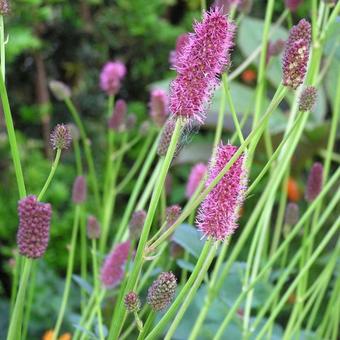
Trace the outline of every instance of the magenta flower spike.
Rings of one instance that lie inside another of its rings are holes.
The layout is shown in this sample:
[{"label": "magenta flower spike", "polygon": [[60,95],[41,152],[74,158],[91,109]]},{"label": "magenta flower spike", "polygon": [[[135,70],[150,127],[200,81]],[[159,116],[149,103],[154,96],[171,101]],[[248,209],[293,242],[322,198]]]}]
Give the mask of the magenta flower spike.
[{"label": "magenta flower spike", "polygon": [[108,124],[109,129],[111,129],[116,131],[120,131],[124,128],[125,118],[127,111],[127,107],[126,102],[122,99],[118,99],[115,105],[114,111],[109,119]]},{"label": "magenta flower spike", "polygon": [[311,26],[307,20],[303,19],[296,25],[292,27],[288,40],[287,40],[282,63],[283,77],[283,85],[287,86],[293,89],[295,89],[303,83],[307,69],[307,67],[309,56],[309,50],[311,39]]},{"label": "magenta flower spike", "polygon": [[[239,216],[239,211],[244,199],[244,194],[247,183],[245,165],[245,156],[243,153],[235,162],[219,182],[207,196],[199,209],[197,219],[197,225],[200,231],[207,237],[216,240],[224,240],[233,233],[237,226],[237,220]],[[225,166],[237,150],[237,147],[229,144],[225,145],[221,143],[217,149],[216,158],[210,165],[206,186],[208,186]]]},{"label": "magenta flower spike", "polygon": [[168,97],[165,91],[161,89],[154,89],[151,93],[151,97],[149,107],[150,105],[150,114],[151,118],[156,125],[160,127],[163,126],[166,120],[169,113],[168,110]]},{"label": "magenta flower spike", "polygon": [[118,244],[110,254],[106,258],[101,269],[101,281],[105,288],[113,288],[119,284],[122,280],[124,275],[124,266],[128,258],[130,247],[130,240],[125,241],[125,242]]},{"label": "magenta flower spike", "polygon": [[179,35],[176,41],[176,45],[175,50],[170,52],[170,56],[169,59],[171,66],[172,69],[176,69],[177,61],[182,53],[184,47],[189,40],[189,35],[188,33],[184,33],[180,35]]},{"label": "magenta flower spike", "polygon": [[311,202],[318,196],[322,189],[323,183],[323,166],[321,163],[317,162],[315,163],[314,163],[310,171],[308,178],[306,190],[305,194],[305,198],[307,202]]},{"label": "magenta flower spike", "polygon": [[186,189],[186,197],[189,198],[193,195],[198,187],[199,184],[203,178],[207,170],[207,166],[203,163],[199,163],[192,167],[187,184]]},{"label": "magenta flower spike", "polygon": [[20,254],[33,259],[39,258],[43,256],[47,248],[49,240],[49,234],[52,211],[51,205],[47,203],[38,202],[36,196],[31,195],[19,201],[18,207],[19,219],[19,227],[17,235],[17,242]]},{"label": "magenta flower spike", "polygon": [[286,8],[288,8],[290,11],[295,12],[299,6],[303,3],[303,0],[285,0],[285,4]]},{"label": "magenta flower spike", "polygon": [[72,199],[73,203],[78,204],[79,204],[83,203],[86,199],[87,193],[87,189],[86,180],[84,176],[77,176],[74,182],[72,192]]},{"label": "magenta flower spike", "polygon": [[113,95],[117,94],[119,90],[121,85],[121,81],[124,77],[126,73],[126,68],[124,64],[122,62],[118,61],[113,61],[115,62],[108,62],[104,65],[100,74],[100,85],[101,89],[107,93],[109,95]]},{"label": "magenta flower spike", "polygon": [[184,45],[182,53],[177,56],[175,68],[177,72],[177,77],[172,82],[170,86],[170,101],[169,108],[171,113],[176,116],[180,116],[192,121],[196,121],[202,124],[205,118],[207,105],[212,95],[214,89],[219,82],[218,75],[222,73],[230,64],[230,50],[233,44],[233,38],[235,27],[217,7],[205,12],[202,22],[195,23],[194,28],[194,33],[189,34],[188,42]]}]

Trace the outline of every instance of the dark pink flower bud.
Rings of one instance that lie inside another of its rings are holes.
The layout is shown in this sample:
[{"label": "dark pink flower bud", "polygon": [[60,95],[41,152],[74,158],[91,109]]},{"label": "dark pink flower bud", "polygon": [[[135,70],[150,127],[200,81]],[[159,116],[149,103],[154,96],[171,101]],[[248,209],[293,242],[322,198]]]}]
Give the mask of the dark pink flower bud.
[{"label": "dark pink flower bud", "polygon": [[303,111],[302,112],[306,111],[310,111],[313,107],[316,101],[317,97],[317,90],[315,87],[311,86],[307,86],[302,92],[299,99],[299,111]]},{"label": "dark pink flower bud", "polygon": [[176,221],[180,215],[182,210],[180,206],[178,205],[172,205],[166,209],[166,218],[167,224],[169,227],[173,225]]},{"label": "dark pink flower bud", "polygon": [[131,313],[137,312],[140,310],[141,304],[139,297],[134,291],[127,293],[124,298],[124,303],[126,308],[128,312],[133,312]]},{"label": "dark pink flower bud", "polygon": [[299,207],[296,203],[292,202],[291,202],[287,204],[285,216],[285,223],[289,225],[295,225],[297,222],[299,218]]},{"label": "dark pink flower bud", "polygon": [[167,118],[169,112],[168,111],[168,99],[167,95],[165,91],[161,89],[156,89],[151,92],[151,97],[149,107],[150,105],[150,114],[151,118],[156,125],[160,127],[163,126]]},{"label": "dark pink flower bud", "polygon": [[31,195],[19,201],[18,207],[19,219],[19,227],[17,235],[17,243],[20,254],[33,259],[42,257],[44,254],[47,248],[49,240],[49,235],[51,216],[52,212],[51,205],[47,203],[38,202],[36,196]]},{"label": "dark pink flower bud", "polygon": [[[176,121],[170,117],[166,122],[164,126],[159,140],[157,152],[159,156],[165,156],[169,147],[173,133],[175,129],[176,123]],[[178,149],[179,145],[177,143],[177,149],[175,153],[176,156]]]},{"label": "dark pink flower bud", "polygon": [[148,290],[147,299],[147,303],[151,306],[153,310],[158,311],[166,309],[172,301],[175,295],[177,284],[175,275],[171,272],[163,272],[158,276],[157,280],[154,281],[152,285]]},{"label": "dark pink flower bud", "polygon": [[186,189],[186,197],[189,198],[194,194],[205,174],[207,169],[206,165],[202,163],[199,163],[192,167],[187,184]]},{"label": "dark pink flower bud", "polygon": [[8,15],[10,11],[10,7],[9,2],[8,0],[0,0],[0,15]]},{"label": "dark pink flower bud", "polygon": [[290,33],[285,49],[282,63],[283,77],[283,84],[293,89],[295,89],[303,83],[307,69],[307,65],[309,57],[309,50],[311,38],[311,27],[309,23],[303,18],[298,24],[291,29]]},{"label": "dark pink flower bud", "polygon": [[266,63],[269,63],[270,59],[275,56],[278,56],[283,50],[285,46],[285,41],[281,39],[279,39],[273,42],[269,42],[267,50],[266,61]]},{"label": "dark pink flower bud", "polygon": [[120,131],[123,129],[125,120],[125,116],[127,111],[127,106],[125,101],[121,99],[120,99],[116,102],[114,110],[108,122],[108,127],[116,131]]},{"label": "dark pink flower bud", "polygon": [[124,77],[126,73],[126,68],[124,64],[122,62],[118,61],[113,61],[115,62],[110,62],[106,63],[102,69],[100,76],[100,85],[101,89],[107,93],[109,95],[113,95],[117,94],[119,90],[121,85],[121,81]]},{"label": "dark pink flower bud", "polygon": [[307,202],[311,202],[318,196],[322,189],[323,183],[323,166],[321,163],[317,162],[315,163],[314,163],[310,171],[308,178],[306,190],[305,194],[305,198]]},{"label": "dark pink flower bud", "polygon": [[103,285],[107,288],[113,288],[119,284],[122,280],[124,275],[124,266],[128,258],[130,247],[130,240],[125,241],[125,242],[118,244],[110,254],[106,258],[102,267],[101,272],[101,280]]},{"label": "dark pink flower bud", "polygon": [[[223,240],[233,233],[237,226],[237,220],[239,216],[239,210],[243,202],[246,185],[245,155],[243,153],[235,162],[220,181],[206,197],[201,206],[198,213],[197,222],[198,228],[206,236],[215,240]],[[212,182],[233,156],[238,148],[229,144],[225,145],[221,143],[216,152],[216,159],[212,161],[209,169],[206,187]]]},{"label": "dark pink flower bud", "polygon": [[285,0],[285,5],[290,11],[295,12],[299,6],[303,3],[303,0]]},{"label": "dark pink flower bud", "polygon": [[89,239],[99,239],[100,235],[100,225],[98,221],[95,216],[90,215],[89,217],[88,215],[87,226],[87,235]]},{"label": "dark pink flower bud", "polygon": [[84,176],[77,176],[75,180],[73,185],[72,198],[73,203],[77,204],[81,204],[82,203],[86,200],[87,192],[87,188],[86,181]]},{"label": "dark pink flower bud", "polygon": [[214,89],[219,82],[218,77],[230,64],[230,50],[233,44],[233,38],[235,27],[217,7],[204,14],[203,21],[195,23],[194,28],[194,33],[189,35],[189,40],[183,48],[183,52],[179,54],[176,60],[176,64],[177,78],[171,83],[170,90],[170,100],[169,109],[172,114],[203,123],[205,116],[206,108]]},{"label": "dark pink flower bud", "polygon": [[50,138],[50,142],[53,149],[59,149],[63,150],[64,149],[68,149],[72,140],[72,137],[68,126],[63,124],[58,124],[51,133]]},{"label": "dark pink flower bud", "polygon": [[55,80],[51,80],[49,83],[49,87],[52,93],[56,98],[58,100],[63,101],[71,97],[71,91],[69,87],[67,85],[60,81]]},{"label": "dark pink flower bud", "polygon": [[132,216],[131,220],[129,224],[129,229],[131,238],[136,239],[138,239],[140,235],[143,228],[146,217],[146,212],[143,210],[138,210],[140,211],[135,211]]}]

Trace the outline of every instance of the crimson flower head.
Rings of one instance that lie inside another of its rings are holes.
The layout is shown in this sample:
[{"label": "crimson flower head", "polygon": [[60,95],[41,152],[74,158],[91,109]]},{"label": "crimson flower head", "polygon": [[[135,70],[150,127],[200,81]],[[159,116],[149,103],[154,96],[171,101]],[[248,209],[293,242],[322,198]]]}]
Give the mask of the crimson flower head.
[{"label": "crimson flower head", "polygon": [[180,206],[177,204],[167,207],[166,212],[166,218],[167,224],[169,227],[173,225],[176,221],[180,215],[182,210]]},{"label": "crimson flower head", "polygon": [[[235,162],[219,182],[206,197],[199,210],[197,218],[197,224],[200,231],[206,236],[215,240],[223,240],[233,233],[237,226],[237,221],[239,214],[239,210],[243,202],[246,185],[245,154],[242,154]],[[238,147],[228,144],[224,146],[221,142],[217,149],[215,161],[212,161],[208,172],[208,176],[206,186],[209,186],[219,173],[226,165],[235,153]]]},{"label": "crimson flower head", "polygon": [[119,284],[123,278],[124,274],[124,266],[127,260],[129,254],[130,244],[130,239],[124,242],[117,245],[111,253],[107,256],[101,269],[101,280],[103,285],[107,288],[113,288]]},{"label": "crimson flower head", "polygon": [[141,304],[138,294],[133,291],[132,291],[128,293],[127,293],[124,298],[124,303],[126,308],[128,312],[137,312],[140,310]]},{"label": "crimson flower head", "polygon": [[290,11],[295,12],[300,5],[301,4],[303,3],[303,0],[285,0],[285,5]]},{"label": "crimson flower head", "polygon": [[233,44],[233,38],[235,27],[227,18],[218,7],[205,12],[202,22],[195,23],[194,28],[194,33],[189,34],[188,40],[183,47],[182,52],[176,58],[175,70],[177,71],[177,77],[172,82],[170,88],[170,102],[169,106],[170,112],[174,115],[184,117],[189,120],[203,123],[205,117],[207,105],[212,95],[214,89],[219,82],[218,75],[222,73],[230,64],[230,50]]},{"label": "crimson flower head", "polygon": [[299,99],[299,111],[303,111],[302,112],[306,111],[310,111],[313,107],[316,101],[317,97],[317,90],[315,87],[311,86],[307,86],[302,92]]},{"label": "crimson flower head", "polygon": [[72,199],[73,203],[78,204],[79,204],[83,203],[86,199],[87,193],[87,189],[86,180],[84,176],[77,176],[73,184],[72,195]]},{"label": "crimson flower head", "polygon": [[119,90],[121,85],[121,81],[124,77],[126,73],[126,68],[124,64],[122,62],[118,61],[113,61],[115,62],[108,62],[104,65],[100,74],[100,85],[101,89],[107,93],[109,95],[113,95],[117,94]]},{"label": "crimson flower head", "polygon": [[149,107],[150,105],[150,115],[155,124],[160,127],[163,126],[167,118],[169,112],[168,111],[168,97],[165,91],[161,89],[154,89],[151,93],[151,97]]},{"label": "crimson flower head", "polygon": [[109,129],[111,129],[116,131],[120,131],[123,129],[125,121],[125,117],[127,112],[127,107],[126,103],[123,99],[119,99],[116,103],[112,114],[110,118],[109,117],[108,125]]},{"label": "crimson flower head", "polygon": [[[171,117],[169,117],[165,123],[158,143],[157,154],[160,156],[165,156],[169,147],[176,124],[176,120]],[[174,157],[178,154],[180,146],[178,141],[175,152]]]},{"label": "crimson flower head", "polygon": [[309,50],[311,39],[311,26],[309,22],[303,19],[295,26],[294,25],[290,31],[288,40],[287,40],[282,63],[283,77],[283,85],[287,86],[293,89],[295,89],[303,83],[307,69],[307,67],[309,56]]},{"label": "crimson flower head", "polygon": [[179,35],[176,41],[176,45],[175,50],[170,52],[170,56],[169,59],[171,66],[171,68],[175,69],[176,68],[177,60],[182,52],[183,49],[189,39],[189,35],[188,33],[184,33],[180,35]]},{"label": "crimson flower head", "polygon": [[68,149],[71,143],[72,139],[71,133],[69,127],[66,125],[62,124],[58,124],[51,133],[50,136],[50,142],[53,149],[59,149],[63,150]]},{"label": "crimson flower head", "polygon": [[317,162],[315,163],[314,163],[310,171],[308,178],[306,190],[305,194],[305,198],[307,202],[311,202],[318,196],[322,189],[323,183],[323,166],[321,163]]},{"label": "crimson flower head", "polygon": [[20,254],[33,259],[39,258],[43,256],[47,248],[49,240],[49,236],[50,224],[52,212],[51,205],[47,203],[38,202],[36,196],[31,195],[19,201],[18,207],[19,219],[19,227],[17,235],[17,242]]},{"label": "crimson flower head", "polygon": [[147,215],[145,211],[143,210],[138,210],[133,213],[129,224],[129,230],[131,238],[135,239],[139,238],[140,235],[142,231],[145,221]]},{"label": "crimson flower head", "polygon": [[203,178],[205,174],[207,169],[206,165],[202,163],[199,163],[192,167],[189,177],[186,188],[186,197],[189,198],[194,194],[199,184]]}]

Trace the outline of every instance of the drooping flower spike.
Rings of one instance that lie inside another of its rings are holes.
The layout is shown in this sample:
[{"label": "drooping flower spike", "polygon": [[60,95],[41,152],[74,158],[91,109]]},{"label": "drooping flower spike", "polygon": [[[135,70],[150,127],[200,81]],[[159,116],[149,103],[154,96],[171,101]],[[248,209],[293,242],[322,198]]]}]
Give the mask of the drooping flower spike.
[{"label": "drooping flower spike", "polygon": [[186,197],[189,198],[193,195],[198,187],[199,184],[203,178],[207,170],[207,166],[203,163],[199,163],[192,167],[189,177],[186,188]]},{"label": "drooping flower spike", "polygon": [[43,256],[48,246],[50,225],[52,212],[51,205],[47,203],[38,202],[36,196],[31,195],[19,201],[18,207],[19,219],[19,227],[17,235],[17,243],[20,254],[33,259],[39,258]]},{"label": "drooping flower spike", "polygon": [[[199,209],[197,219],[197,226],[203,235],[214,240],[224,240],[233,233],[237,226],[237,220],[239,216],[239,210],[243,202],[247,179],[245,167],[245,154],[241,155],[222,178],[219,182],[206,197]],[[217,149],[215,160],[212,160],[208,171],[208,176],[206,186],[209,186],[219,173],[226,165],[235,153],[238,147],[228,144],[224,146],[221,142]]]},{"label": "drooping flower spike", "polygon": [[130,246],[130,240],[125,241],[125,242],[118,244],[115,248],[106,258],[102,267],[101,272],[101,281],[103,285],[107,288],[113,288],[119,284],[123,278],[124,274],[124,266],[127,260],[129,254]]},{"label": "drooping flower spike", "polygon": [[295,89],[303,83],[307,69],[307,67],[309,56],[309,50],[311,39],[311,26],[309,22],[303,19],[295,26],[294,25],[290,31],[288,40],[287,40],[282,63],[283,79],[283,85]]},{"label": "drooping flower spike", "polygon": [[214,89],[219,82],[218,75],[222,73],[230,65],[230,50],[233,44],[233,38],[235,27],[222,12],[218,7],[205,12],[202,22],[195,23],[194,28],[194,33],[190,33],[188,41],[184,46],[181,53],[177,56],[175,68],[177,72],[177,76],[170,86],[170,101],[169,108],[171,113],[176,116],[184,117],[189,120],[203,123],[205,118],[207,105],[212,95]]}]

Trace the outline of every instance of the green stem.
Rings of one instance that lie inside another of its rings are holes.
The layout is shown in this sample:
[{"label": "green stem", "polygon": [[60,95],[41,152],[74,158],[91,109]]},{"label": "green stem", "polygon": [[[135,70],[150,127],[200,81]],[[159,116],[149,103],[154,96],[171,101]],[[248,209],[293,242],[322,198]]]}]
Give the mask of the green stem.
[{"label": "green stem", "polygon": [[54,329],[53,336],[52,340],[56,340],[60,331],[65,312],[70,291],[73,270],[76,245],[78,230],[79,225],[80,213],[81,206],[77,205],[75,208],[75,212],[74,221],[72,232],[71,241],[69,252],[67,270],[64,289],[61,306],[60,307],[57,320]]},{"label": "green stem", "polygon": [[19,287],[13,312],[11,316],[8,333],[7,336],[7,340],[16,340],[21,339],[22,318],[24,305],[25,303],[25,298],[28,282],[33,261],[32,259],[24,258],[23,264],[23,268]]},{"label": "green stem", "polygon": [[50,184],[53,178],[59,162],[61,154],[61,149],[57,149],[57,150],[54,162],[53,162],[50,173],[41,191],[38,196],[37,200],[40,201],[42,200],[46,192],[46,191]]},{"label": "green stem", "polygon": [[5,79],[5,64],[6,66],[5,59],[5,48],[4,29],[4,19],[2,15],[0,15],[0,53],[1,71],[3,79]]},{"label": "green stem", "polygon": [[137,339],[138,340],[144,340],[146,335],[148,331],[151,327],[154,321],[156,314],[153,310],[151,310],[146,321],[142,332],[141,331]]},{"label": "green stem", "polygon": [[[182,119],[177,119],[175,127],[167,153],[162,163],[162,167],[156,185],[154,189],[149,207],[143,229],[139,242],[136,254],[133,268],[125,289],[124,295],[135,288],[143,263],[144,252],[150,229],[156,210],[159,199],[164,185],[165,179],[175,152],[176,146],[180,136],[182,127]],[[119,335],[123,326],[126,315],[126,312],[123,307],[123,301],[120,301],[120,307],[118,311],[118,315],[114,316],[113,322],[110,324],[116,326],[111,328],[109,334],[109,338],[117,338]]]},{"label": "green stem", "polygon": [[95,198],[97,209],[99,212],[101,206],[99,196],[99,190],[95,168],[89,140],[88,139],[86,134],[85,129],[78,112],[70,98],[66,98],[65,103],[79,129],[84,148],[86,160],[88,165],[90,181]]},{"label": "green stem", "polygon": [[[84,281],[85,283],[87,280],[87,262],[88,264],[87,255],[87,245],[86,218],[85,216],[83,207],[81,207],[80,218],[80,252],[81,256],[80,261],[80,269],[81,277]],[[84,287],[81,287],[81,309],[82,313],[85,309],[87,304],[87,293]]]}]

